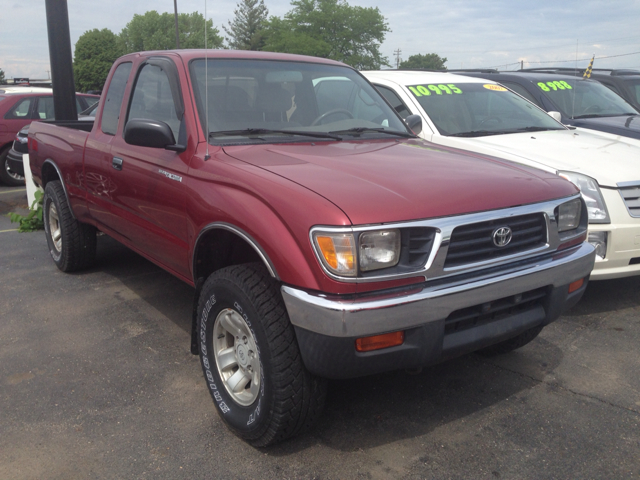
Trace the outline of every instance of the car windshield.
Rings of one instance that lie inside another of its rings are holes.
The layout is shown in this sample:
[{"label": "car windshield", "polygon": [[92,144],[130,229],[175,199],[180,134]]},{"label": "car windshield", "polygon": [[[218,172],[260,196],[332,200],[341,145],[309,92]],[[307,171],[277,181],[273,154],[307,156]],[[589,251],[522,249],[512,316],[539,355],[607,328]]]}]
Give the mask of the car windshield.
[{"label": "car windshield", "polygon": [[627,90],[631,95],[632,98],[635,99],[636,105],[640,105],[640,78],[635,78],[633,79],[625,79],[623,84]]},{"label": "car windshield", "polygon": [[449,136],[479,136],[547,130],[561,130],[565,128],[534,105],[500,85],[476,83],[451,83],[443,84],[436,83],[407,86],[409,90],[420,104],[442,135]]},{"label": "car windshield", "polygon": [[345,137],[387,138],[393,135],[413,136],[402,121],[373,87],[351,68],[334,65],[275,61],[210,59],[206,68],[204,59],[191,61],[190,70],[202,125],[208,124],[209,140],[215,144],[276,142],[293,141],[339,140]]},{"label": "car windshield", "polygon": [[639,114],[636,110],[619,96],[603,85],[595,81],[578,78],[541,82],[534,82],[536,86],[546,94],[564,116],[575,119],[630,115]]}]

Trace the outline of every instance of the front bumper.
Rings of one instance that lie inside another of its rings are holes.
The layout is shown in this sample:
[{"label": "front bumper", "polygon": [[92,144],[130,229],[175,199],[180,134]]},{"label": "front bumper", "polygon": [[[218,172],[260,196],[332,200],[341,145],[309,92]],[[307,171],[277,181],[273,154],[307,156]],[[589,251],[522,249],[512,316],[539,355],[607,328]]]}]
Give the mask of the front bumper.
[{"label": "front bumper", "polygon": [[[559,253],[545,255],[503,268],[463,278],[455,277],[388,291],[343,298],[311,293],[287,286],[281,288],[288,313],[295,330],[305,366],[313,373],[328,378],[348,378],[391,370],[424,366],[486,347],[515,336],[533,327],[550,323],[580,299],[588,283],[568,294],[568,285],[577,280],[588,277],[594,265],[595,251],[587,242]],[[405,330],[405,342],[400,346],[364,353],[355,351],[355,338]],[[462,329],[451,329],[451,321],[473,313],[475,308],[479,314],[476,321],[464,321]],[[495,303],[497,313],[490,311]]]},{"label": "front bumper", "polygon": [[19,175],[24,176],[24,169],[22,153],[17,152],[15,149],[11,148],[7,155],[7,163],[10,170],[12,172]]}]

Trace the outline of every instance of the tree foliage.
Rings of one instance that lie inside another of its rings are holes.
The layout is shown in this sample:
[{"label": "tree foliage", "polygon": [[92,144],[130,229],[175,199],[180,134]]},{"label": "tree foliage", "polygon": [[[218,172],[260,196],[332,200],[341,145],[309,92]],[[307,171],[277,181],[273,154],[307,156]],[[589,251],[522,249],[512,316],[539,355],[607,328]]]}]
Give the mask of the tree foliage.
[{"label": "tree foliage", "polygon": [[447,58],[441,57],[433,52],[428,54],[419,54],[410,56],[408,60],[400,62],[399,67],[401,69],[418,69],[441,70],[445,70],[447,69],[445,65]]},{"label": "tree foliage", "polygon": [[223,26],[224,30],[229,37],[227,40],[228,46],[233,49],[246,50],[261,50],[265,43],[263,32],[264,25],[267,19],[268,11],[263,0],[241,0],[234,11],[235,18],[228,22],[229,26]]},{"label": "tree foliage", "polygon": [[266,43],[263,50],[303,54],[328,58],[344,62],[358,69],[378,69],[382,65],[388,65],[388,59],[381,55],[379,48],[390,28],[377,7],[367,7],[351,6],[344,0],[292,0],[293,9],[285,14],[284,18],[271,17],[266,25],[265,31]]},{"label": "tree foliage", "polygon": [[[143,15],[135,14],[133,18],[122,31],[119,36],[119,42],[123,53],[153,50],[164,50],[175,49],[175,19],[174,15],[166,12],[161,14],[154,10],[147,12]],[[178,15],[179,39],[181,49],[187,49],[204,48],[205,44],[204,36],[205,20],[202,14],[195,12],[190,14],[184,13]],[[211,20],[206,20],[208,48],[221,48],[223,40],[217,28],[214,28]]]},{"label": "tree foliage", "polygon": [[102,90],[112,64],[121,54],[118,44],[116,35],[107,28],[101,30],[95,29],[88,31],[81,35],[75,46],[74,59],[74,78],[77,91],[85,92],[89,90]]},{"label": "tree foliage", "polygon": [[0,85],[1,85],[6,83],[5,74],[3,70],[3,69],[0,68]]}]

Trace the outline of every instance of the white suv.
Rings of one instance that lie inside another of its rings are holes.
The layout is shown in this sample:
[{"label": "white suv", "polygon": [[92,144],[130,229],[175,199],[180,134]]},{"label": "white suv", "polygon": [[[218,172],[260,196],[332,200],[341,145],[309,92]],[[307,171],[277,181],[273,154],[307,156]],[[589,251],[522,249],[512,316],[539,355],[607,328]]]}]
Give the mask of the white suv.
[{"label": "white suv", "polygon": [[579,187],[588,206],[589,218],[589,240],[597,249],[596,263],[591,278],[595,280],[640,275],[640,141],[589,130],[565,127],[529,101],[495,82],[447,73],[389,70],[362,72],[377,88],[403,118],[418,114],[422,119],[421,137],[437,144],[459,148],[502,158],[554,172],[570,180]]}]

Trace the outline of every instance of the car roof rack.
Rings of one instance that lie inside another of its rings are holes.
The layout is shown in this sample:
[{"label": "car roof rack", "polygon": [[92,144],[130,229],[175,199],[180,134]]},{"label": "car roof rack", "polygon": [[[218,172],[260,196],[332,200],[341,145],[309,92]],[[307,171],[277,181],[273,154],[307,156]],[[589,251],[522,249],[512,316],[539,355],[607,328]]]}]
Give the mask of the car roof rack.
[{"label": "car roof rack", "polygon": [[446,71],[451,72],[459,72],[478,73],[499,73],[501,72],[496,69],[486,68],[477,68],[473,69],[450,69]]},{"label": "car roof rack", "polygon": [[450,70],[444,69],[437,69],[417,68],[400,68],[396,69],[391,69],[389,70],[408,71],[415,71],[428,72],[445,73],[449,71]]},{"label": "car roof rack", "polygon": [[[535,68],[529,68],[518,70],[525,72],[552,73],[573,73],[583,75],[585,68],[565,67],[537,67]],[[640,70],[628,69],[615,69],[597,68],[593,68],[592,73],[608,73],[612,76],[640,75]]]}]

